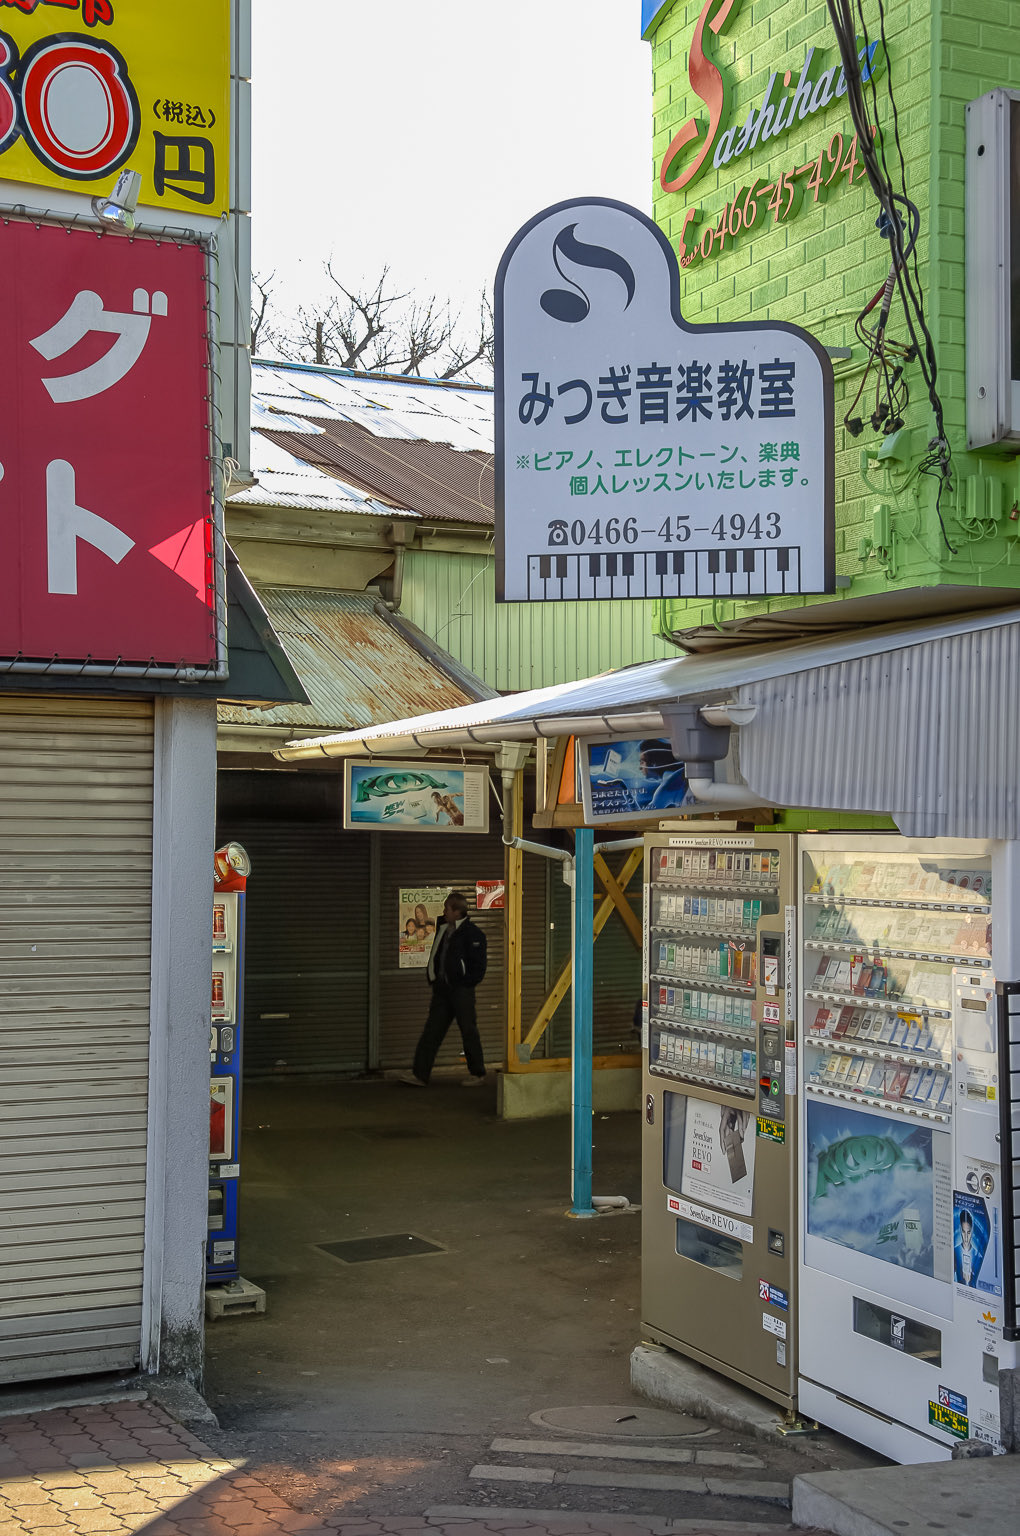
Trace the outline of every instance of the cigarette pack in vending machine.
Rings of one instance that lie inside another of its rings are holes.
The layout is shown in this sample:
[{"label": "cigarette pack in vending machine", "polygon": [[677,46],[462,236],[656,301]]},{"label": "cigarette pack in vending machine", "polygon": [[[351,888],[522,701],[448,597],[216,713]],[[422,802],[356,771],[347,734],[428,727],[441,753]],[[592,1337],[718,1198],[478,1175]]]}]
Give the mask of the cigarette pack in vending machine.
[{"label": "cigarette pack in vending machine", "polygon": [[646,984],[642,1228],[642,1336],[704,1363],[793,1412],[795,1408],[796,1265],[794,1201],[795,1116],[794,839],[788,834],[715,834],[660,831],[646,837],[645,980]]},{"label": "cigarette pack in vending machine", "polygon": [[802,1116],[799,1398],[801,1410],[898,1462],[945,1460],[965,1438],[999,1446],[999,1370],[1012,1363],[1012,1348],[1003,1332],[1003,1176],[999,1140],[1000,1071],[991,947],[991,847],[988,843],[863,837],[802,839]]},{"label": "cigarette pack in vending machine", "polygon": [[238,1200],[240,1176],[240,1116],[243,1010],[244,938],[246,881],[251,865],[245,850],[238,844],[227,844],[214,854],[214,885],[212,909],[212,962],[210,1039],[210,1145],[209,1206],[206,1263],[206,1283],[218,1284],[238,1279]]}]

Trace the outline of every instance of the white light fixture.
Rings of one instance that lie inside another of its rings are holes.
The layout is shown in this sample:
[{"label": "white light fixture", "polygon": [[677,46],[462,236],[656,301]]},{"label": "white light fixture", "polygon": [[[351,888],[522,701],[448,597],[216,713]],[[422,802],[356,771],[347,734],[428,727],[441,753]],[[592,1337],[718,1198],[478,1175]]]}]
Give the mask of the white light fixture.
[{"label": "white light fixture", "polygon": [[135,215],[141,183],[141,175],[138,171],[124,170],[119,175],[108,198],[92,197],[92,208],[95,215],[104,225],[128,234],[135,229]]}]

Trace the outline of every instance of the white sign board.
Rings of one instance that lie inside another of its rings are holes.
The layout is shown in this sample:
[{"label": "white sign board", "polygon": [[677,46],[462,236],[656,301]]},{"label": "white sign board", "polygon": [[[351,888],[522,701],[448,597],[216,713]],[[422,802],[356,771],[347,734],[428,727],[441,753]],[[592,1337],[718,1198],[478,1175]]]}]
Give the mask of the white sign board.
[{"label": "white sign board", "polygon": [[653,222],[631,207],[602,198],[559,203],[535,217],[514,238],[503,257],[496,282],[497,596],[504,601],[622,598],[745,597],[829,592],[835,589],[833,384],[830,361],[818,341],[798,327],[779,322],[689,326],[680,315],[680,271],[671,245]]}]

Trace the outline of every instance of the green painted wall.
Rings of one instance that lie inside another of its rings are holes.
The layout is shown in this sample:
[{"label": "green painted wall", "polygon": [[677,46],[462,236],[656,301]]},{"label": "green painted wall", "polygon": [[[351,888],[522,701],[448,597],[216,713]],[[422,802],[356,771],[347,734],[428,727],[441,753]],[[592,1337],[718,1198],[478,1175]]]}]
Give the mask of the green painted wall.
[{"label": "green painted wall", "polygon": [[[1020,87],[1020,34],[1011,0],[887,0],[888,65],[898,108],[908,191],[923,216],[918,255],[926,312],[936,346],[939,383],[955,465],[954,488],[941,507],[952,554],[942,535],[934,510],[935,481],[916,471],[921,453],[936,429],[917,363],[905,371],[912,399],[904,418],[910,433],[892,445],[898,456],[876,459],[883,441],[866,421],[875,403],[864,403],[865,433],[854,439],[841,420],[860,383],[864,353],[853,333],[853,318],[882,284],[889,268],[888,245],[874,228],[879,206],[860,170],[854,184],[834,166],[841,133],[844,152],[854,136],[845,97],[721,169],[712,168],[681,191],[663,192],[658,171],[667,146],[688,118],[709,114],[688,83],[688,50],[702,7],[701,0],[676,0],[648,35],[653,48],[655,217],[676,247],[690,206],[704,210],[697,232],[716,226],[739,190],[776,179],[822,156],[817,200],[806,171],[793,179],[798,192],[791,213],[778,220],[767,195],[757,200],[753,227],[719,243],[683,271],[682,304],[692,321],[780,318],[805,326],[827,347],[853,347],[850,363],[836,363],[836,596],[743,602],[665,602],[656,605],[654,623],[663,635],[781,610],[889,593],[911,594],[890,607],[922,611],[937,600],[932,588],[950,586],[1008,588],[1020,587],[1020,523],[1008,517],[1017,495],[1016,460],[965,452],[964,368],[964,113],[966,102],[997,86]],[[839,65],[824,0],[737,0],[717,37],[705,28],[705,51],[717,63],[732,92],[727,121],[739,127],[764,94],[770,72],[791,70],[795,88],[809,46]],[[884,69],[876,73],[880,123],[891,124]],[[866,0],[864,15],[878,37],[878,7]],[[964,590],[952,606],[966,608],[972,593]],[[885,147],[898,169],[890,134]],[[891,330],[904,336],[902,317]]]},{"label": "green painted wall", "polygon": [[406,555],[400,611],[496,690],[514,691],[575,680],[612,667],[677,655],[674,646],[653,634],[650,619],[652,604],[626,601],[513,604],[496,604],[492,555],[413,550]]}]

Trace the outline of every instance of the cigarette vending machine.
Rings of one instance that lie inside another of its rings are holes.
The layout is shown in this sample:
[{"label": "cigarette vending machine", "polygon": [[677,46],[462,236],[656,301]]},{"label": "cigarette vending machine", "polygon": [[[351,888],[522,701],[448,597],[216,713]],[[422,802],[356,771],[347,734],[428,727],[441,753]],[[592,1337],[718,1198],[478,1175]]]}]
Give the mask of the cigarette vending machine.
[{"label": "cigarette vending machine", "polygon": [[210,1039],[210,1161],[206,1280],[209,1285],[238,1280],[238,1199],[240,1172],[240,1121],[243,1003],[244,932],[246,884],[251,865],[244,848],[232,842],[214,853],[214,888],[212,908],[212,971]]},{"label": "cigarette vending machine", "polygon": [[794,1195],[796,994],[792,964],[795,945],[794,840],[789,836],[661,832],[646,836],[642,1299],[643,1336],[705,1363],[793,1412],[795,1405],[796,1268]]},{"label": "cigarette vending machine", "polygon": [[999,1445],[999,1369],[1012,1364],[1012,1345],[1003,1341],[1003,1240],[996,993],[992,971],[990,845],[982,843],[804,837],[802,841],[802,1158],[799,1399],[801,1410],[898,1461],[917,1462],[948,1458],[957,1441],[973,1438]]}]

